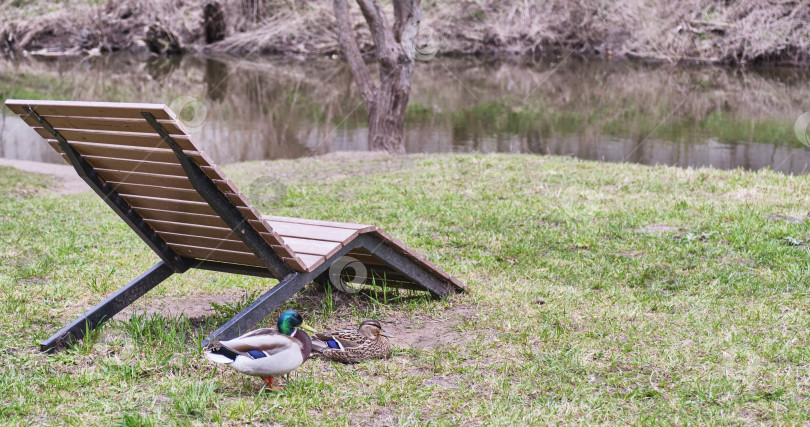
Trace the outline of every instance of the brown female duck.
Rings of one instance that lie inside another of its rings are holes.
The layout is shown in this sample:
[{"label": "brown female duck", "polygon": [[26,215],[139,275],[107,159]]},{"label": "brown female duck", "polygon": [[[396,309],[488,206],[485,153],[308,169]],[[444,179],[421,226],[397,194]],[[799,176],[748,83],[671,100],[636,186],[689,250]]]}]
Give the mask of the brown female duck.
[{"label": "brown female duck", "polygon": [[314,355],[318,355],[324,358],[344,363],[354,363],[368,359],[386,357],[391,351],[391,345],[388,339],[394,337],[382,329],[382,325],[377,320],[367,319],[362,322],[358,328],[351,327],[333,331],[317,333],[312,336],[312,350]]}]

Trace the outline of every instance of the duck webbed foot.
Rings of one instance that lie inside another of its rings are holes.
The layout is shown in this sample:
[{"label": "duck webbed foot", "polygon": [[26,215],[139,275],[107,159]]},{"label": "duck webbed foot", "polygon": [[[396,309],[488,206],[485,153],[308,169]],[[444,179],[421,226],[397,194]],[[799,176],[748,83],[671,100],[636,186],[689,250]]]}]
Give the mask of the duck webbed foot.
[{"label": "duck webbed foot", "polygon": [[261,378],[266,384],[268,389],[271,390],[275,391],[279,391],[283,390],[283,387],[275,387],[274,385],[274,381],[273,377],[261,377]]}]

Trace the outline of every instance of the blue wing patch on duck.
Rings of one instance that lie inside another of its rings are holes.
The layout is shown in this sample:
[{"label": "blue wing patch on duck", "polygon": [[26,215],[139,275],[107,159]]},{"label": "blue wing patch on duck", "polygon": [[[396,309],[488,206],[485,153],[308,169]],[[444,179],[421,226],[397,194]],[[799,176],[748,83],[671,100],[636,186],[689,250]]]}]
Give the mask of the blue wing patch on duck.
[{"label": "blue wing patch on duck", "polygon": [[268,356],[262,351],[256,350],[248,350],[247,352],[254,360],[263,358]]}]

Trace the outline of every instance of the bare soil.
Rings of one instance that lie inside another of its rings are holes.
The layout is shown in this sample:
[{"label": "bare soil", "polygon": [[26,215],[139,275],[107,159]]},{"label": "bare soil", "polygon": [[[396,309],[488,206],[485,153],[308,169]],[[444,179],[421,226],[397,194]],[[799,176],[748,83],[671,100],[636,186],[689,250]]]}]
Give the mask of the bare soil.
[{"label": "bare soil", "polygon": [[116,315],[113,319],[125,321],[133,315],[150,315],[159,314],[165,317],[174,318],[184,315],[192,322],[199,321],[216,313],[211,303],[222,305],[230,305],[242,300],[242,295],[236,294],[229,295],[225,294],[195,294],[181,297],[173,297],[169,296],[154,298],[146,298],[140,299]]},{"label": "bare soil", "polygon": [[442,346],[450,346],[463,345],[475,339],[476,335],[459,332],[456,327],[465,319],[470,319],[475,315],[476,309],[465,306],[458,306],[447,310],[436,317],[423,317],[395,316],[380,320],[386,331],[393,335],[392,344],[401,347],[411,347],[421,349],[431,349]]}]

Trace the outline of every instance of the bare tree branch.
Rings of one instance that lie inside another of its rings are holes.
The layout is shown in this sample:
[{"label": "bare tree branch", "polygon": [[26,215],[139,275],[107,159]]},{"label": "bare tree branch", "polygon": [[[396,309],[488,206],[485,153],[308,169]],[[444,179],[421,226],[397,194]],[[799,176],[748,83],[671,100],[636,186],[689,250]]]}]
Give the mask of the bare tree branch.
[{"label": "bare tree branch", "polygon": [[389,24],[383,12],[378,0],[356,0],[369,26],[372,37],[377,50],[377,55],[378,59],[384,67],[390,67],[394,65],[397,57],[396,47]]},{"label": "bare tree branch", "polygon": [[415,51],[415,40],[421,21],[421,0],[393,0],[395,17],[394,34],[396,41],[402,45],[406,53],[412,56]]},{"label": "bare tree branch", "polygon": [[406,28],[415,24],[418,28],[421,18],[421,0],[393,0],[395,22],[394,25],[394,36],[396,41],[401,43],[403,34],[406,30]]},{"label": "bare tree branch", "polygon": [[356,40],[356,35],[352,25],[350,12],[346,0],[334,0],[333,5],[339,32],[339,42],[346,58],[347,62],[356,82],[365,103],[370,106],[374,101],[374,95],[376,88],[371,78],[369,70],[364,61]]},{"label": "bare tree branch", "polygon": [[378,39],[387,29],[387,21],[384,14],[381,9],[378,0],[356,0],[369,26],[373,38]]}]

